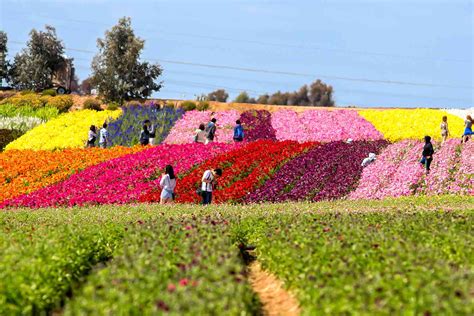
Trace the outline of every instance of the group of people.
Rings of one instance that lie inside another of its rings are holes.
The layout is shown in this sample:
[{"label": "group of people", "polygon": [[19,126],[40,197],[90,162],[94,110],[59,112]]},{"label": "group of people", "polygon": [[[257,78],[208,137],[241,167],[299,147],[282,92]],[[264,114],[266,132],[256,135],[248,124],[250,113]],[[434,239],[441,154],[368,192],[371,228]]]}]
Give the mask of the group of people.
[{"label": "group of people", "polygon": [[95,144],[98,137],[99,139],[99,147],[102,148],[107,148],[108,144],[109,144],[107,127],[107,123],[104,123],[101,129],[97,133],[97,128],[95,125],[91,125],[88,134],[88,138],[86,142],[86,147],[90,148],[91,147],[95,147],[96,145]]},{"label": "group of people", "polygon": [[[194,138],[194,142],[199,143],[207,144],[212,142],[217,139],[216,133],[217,129],[217,122],[216,118],[211,118],[207,125],[203,123],[200,124],[198,129],[195,130]],[[243,141],[244,137],[244,130],[240,120],[236,120],[236,124],[233,131],[233,139],[235,142],[239,142]]]},{"label": "group of people", "polygon": [[[214,169],[210,169],[205,171],[201,179],[201,184],[196,192],[202,198],[201,204],[206,205],[211,204],[213,191],[217,186],[217,179],[222,176],[223,173],[221,168]],[[176,177],[174,173],[173,167],[171,165],[167,165],[163,174],[160,180],[160,186],[162,190],[160,196],[160,204],[168,204],[173,202],[176,199],[175,190],[177,183]]]},{"label": "group of people", "polygon": [[[466,115],[466,120],[464,122],[464,131],[462,136],[461,137],[461,143],[465,143],[473,136],[472,127],[474,121],[470,115]],[[450,134],[448,126],[447,116],[443,116],[442,121],[440,127],[441,131],[442,141],[445,142]]]}]

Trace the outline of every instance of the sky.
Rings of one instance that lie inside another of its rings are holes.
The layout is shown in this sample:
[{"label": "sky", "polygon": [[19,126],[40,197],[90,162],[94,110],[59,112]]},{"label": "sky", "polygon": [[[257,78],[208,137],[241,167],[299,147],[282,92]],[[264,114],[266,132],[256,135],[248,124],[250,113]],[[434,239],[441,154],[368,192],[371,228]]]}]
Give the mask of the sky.
[{"label": "sky", "polygon": [[474,96],[474,21],[474,5],[472,0],[303,0],[133,0],[0,0],[0,28],[7,33],[9,40],[9,57],[13,56],[24,47],[31,29],[43,29],[45,24],[53,25],[65,45],[68,57],[73,57],[79,79],[84,80],[90,73],[90,63],[97,50],[96,41],[123,16],[131,17],[135,34],[146,41],[142,59],[158,63],[164,68],[163,76],[164,88],[153,96],[163,98],[191,99],[219,88],[225,88],[233,98],[244,90],[252,96],[279,91],[292,91],[319,78],[333,87],[336,104],[340,106],[465,108],[473,106]]}]

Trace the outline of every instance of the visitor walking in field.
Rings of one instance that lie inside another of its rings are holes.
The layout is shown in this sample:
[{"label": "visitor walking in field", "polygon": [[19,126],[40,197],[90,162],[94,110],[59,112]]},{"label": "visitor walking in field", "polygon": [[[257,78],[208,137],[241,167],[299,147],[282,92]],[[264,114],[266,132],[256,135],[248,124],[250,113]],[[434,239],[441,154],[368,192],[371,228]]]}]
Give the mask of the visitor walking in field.
[{"label": "visitor walking in field", "polygon": [[86,145],[86,147],[90,148],[91,147],[95,147],[95,142],[97,138],[97,128],[94,126],[96,125],[91,125],[88,134],[88,139]]},{"label": "visitor walking in field", "polygon": [[465,122],[465,128],[462,139],[462,142],[467,142],[471,137],[473,133],[472,130],[473,119],[472,118],[470,115],[467,115]]},{"label": "visitor walking in field", "polygon": [[208,124],[205,130],[207,134],[206,137],[206,144],[214,141],[215,137],[216,129],[217,128],[216,125],[217,120],[214,118],[212,118],[210,122]]},{"label": "visitor walking in field", "polygon": [[443,116],[441,125],[440,126],[442,139],[442,143],[444,143],[449,135],[449,131],[448,127],[447,116]]},{"label": "visitor walking in field", "polygon": [[238,120],[236,121],[236,125],[234,128],[234,133],[233,140],[237,142],[239,142],[243,141],[244,135],[244,131],[240,120]]},{"label": "visitor walking in field", "polygon": [[155,125],[150,122],[151,121],[147,119],[144,123],[146,124],[148,129],[149,135],[149,143],[150,145],[154,145],[154,143],[156,136],[156,130]]},{"label": "visitor walking in field", "polygon": [[149,144],[150,133],[149,133],[147,124],[145,124],[144,123],[143,128],[140,134],[139,141],[141,145],[145,146]]},{"label": "visitor walking in field", "polygon": [[215,188],[216,190],[217,184],[217,178],[221,177],[222,175],[222,169],[218,168],[217,169],[207,170],[204,173],[202,179],[201,191],[202,199],[202,204],[204,205],[211,204],[212,198],[212,193]]},{"label": "visitor walking in field", "polygon": [[425,166],[426,170],[426,174],[429,174],[430,170],[430,166],[433,159],[434,150],[431,142],[431,138],[430,136],[426,136],[424,137],[425,143],[422,153],[422,158],[420,162],[421,164]]},{"label": "visitor walking in field", "polygon": [[162,190],[160,197],[160,204],[163,204],[172,203],[174,199],[174,191],[176,187],[176,178],[174,172],[174,171],[171,165],[167,165],[165,168],[165,172],[162,176],[161,180],[160,181],[160,186]]},{"label": "visitor walking in field", "polygon": [[194,142],[204,144],[206,141],[207,133],[205,130],[205,124],[201,123],[198,129],[196,129],[194,138]]},{"label": "visitor walking in field", "polygon": [[100,129],[99,134],[99,147],[104,148],[106,148],[108,145],[108,138],[107,123],[104,123],[102,128]]}]

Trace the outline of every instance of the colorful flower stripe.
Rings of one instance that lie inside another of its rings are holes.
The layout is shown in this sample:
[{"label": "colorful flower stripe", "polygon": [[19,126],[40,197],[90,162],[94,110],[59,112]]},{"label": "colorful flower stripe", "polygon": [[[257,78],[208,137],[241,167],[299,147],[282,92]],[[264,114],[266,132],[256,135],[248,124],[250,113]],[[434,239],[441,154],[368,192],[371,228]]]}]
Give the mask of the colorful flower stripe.
[{"label": "colorful flower stripe", "polygon": [[179,119],[171,130],[164,142],[164,143],[169,144],[180,144],[189,143],[193,142],[195,131],[201,123],[207,124],[210,119],[211,112],[207,111],[187,111],[180,120]]},{"label": "colorful flower stripe", "polygon": [[394,109],[392,110],[365,110],[359,111],[360,115],[370,122],[383,134],[385,138],[393,142],[405,139],[422,139],[424,135],[428,135],[435,139],[441,139],[441,133],[440,126],[443,116],[447,115],[448,119],[449,128],[451,135],[457,137],[461,135],[464,129],[464,125],[463,120],[458,117],[441,110],[422,109]]},{"label": "colorful flower stripe", "polygon": [[435,152],[434,158],[430,168],[431,170],[430,174],[422,178],[417,190],[417,194],[429,194],[434,195],[452,193],[457,193],[462,190],[456,182],[455,174],[459,168],[461,147],[459,139],[450,139],[443,144],[440,149]]},{"label": "colorful flower stripe", "polygon": [[116,120],[110,123],[108,127],[109,137],[112,145],[131,146],[139,144],[139,137],[145,120],[149,119],[155,128],[155,136],[154,144],[160,144],[166,137],[176,121],[181,118],[184,112],[182,109],[176,109],[168,107],[165,107],[161,109],[152,104],[150,105],[128,105],[123,108],[123,114]]},{"label": "colorful flower stripe", "polygon": [[[310,143],[302,144],[290,141],[278,142],[263,140],[254,142],[249,143],[243,147],[218,156],[207,161],[182,179],[177,186],[177,201],[187,203],[200,201],[200,197],[194,193],[201,183],[201,178],[205,170],[217,168],[219,167],[223,169],[223,176],[218,180],[219,184],[219,188],[213,193],[213,200],[218,203],[229,201],[239,201],[247,194],[251,192],[270,176],[280,165],[307,149],[315,145]],[[156,201],[159,197],[157,193],[155,197],[148,197],[148,201]]]},{"label": "colorful flower stripe", "polygon": [[235,123],[240,117],[240,113],[235,110],[229,110],[227,111],[220,111],[216,112],[214,116],[217,121],[217,126],[216,137],[215,141],[223,143],[233,143],[233,128],[235,127]]},{"label": "colorful flower stripe", "polygon": [[298,115],[295,111],[291,110],[280,110],[272,113],[271,124],[275,131],[276,139],[279,140],[292,140],[302,142],[313,140],[316,140],[316,137],[311,137],[311,136],[305,126],[303,126]]},{"label": "colorful flower stripe", "polygon": [[419,162],[421,158],[422,147],[422,143],[412,140],[406,140],[390,145],[378,156],[376,161],[365,168],[363,172],[358,186],[356,190],[350,194],[350,199],[380,199],[385,197],[407,195],[413,193],[417,184],[424,172],[422,167]]},{"label": "colorful flower stripe", "polygon": [[103,163],[87,169],[70,177],[68,180],[6,202],[3,206],[25,206],[34,208],[41,207],[70,206],[92,204],[107,204],[136,202],[143,193],[158,187],[163,169],[167,164],[172,164],[177,173],[186,171],[193,166],[224,152],[238,147],[238,145],[214,144],[210,145],[196,144],[188,144],[184,145],[162,145],[149,148],[142,152],[107,161]]},{"label": "colorful flower stripe", "polygon": [[143,150],[143,147],[135,147],[129,148],[119,147],[115,147],[110,149],[88,148],[90,149],[68,149],[60,151],[54,151],[12,150],[0,153],[0,202],[16,197],[22,194],[28,193],[49,185],[56,183],[65,179],[75,172],[107,160],[133,153]]},{"label": "colorful flower stripe", "polygon": [[455,177],[460,188],[460,193],[466,193],[464,194],[474,195],[474,154],[473,156],[474,150],[474,141],[469,141],[469,142],[462,145],[461,158],[461,165]]},{"label": "colorful flower stripe", "polygon": [[304,200],[323,200],[340,198],[348,194],[356,186],[362,172],[361,161],[371,152],[378,152],[387,145],[386,141],[381,140],[377,141],[356,141],[350,145],[343,142],[333,142],[316,147],[288,162],[276,173],[272,179],[266,182],[263,186],[246,197],[246,202],[262,202],[267,201],[276,202]]},{"label": "colorful flower stripe", "polygon": [[271,113],[265,110],[250,110],[242,113],[240,119],[243,126],[245,135],[244,140],[250,142],[255,141],[261,139],[276,140],[275,130],[272,126],[271,117]]},{"label": "colorful flower stripe", "polygon": [[87,139],[89,129],[91,125],[101,126],[107,120],[115,119],[121,115],[122,110],[112,111],[101,111],[84,110],[66,113],[43,124],[29,131],[21,137],[6,146],[6,150],[15,149],[54,150],[52,149],[75,148],[83,148]]},{"label": "colorful flower stripe", "polygon": [[309,137],[303,140],[326,142],[344,140],[346,140],[350,138],[354,140],[377,140],[383,138],[381,134],[376,130],[374,126],[361,117],[355,110],[310,110],[302,113],[300,117],[301,124],[307,131]]}]

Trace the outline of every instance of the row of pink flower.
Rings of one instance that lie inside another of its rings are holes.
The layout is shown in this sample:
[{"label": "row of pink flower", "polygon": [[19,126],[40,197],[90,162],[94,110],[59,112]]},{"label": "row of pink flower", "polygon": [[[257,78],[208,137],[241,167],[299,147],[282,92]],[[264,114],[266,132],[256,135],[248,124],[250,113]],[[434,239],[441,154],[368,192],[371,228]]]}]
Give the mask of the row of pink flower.
[{"label": "row of pink flower", "polygon": [[377,159],[377,161],[365,168],[358,186],[356,190],[350,194],[350,198],[355,199],[362,198],[377,199],[410,195],[415,193],[435,195],[444,194],[473,194],[474,170],[474,160],[472,156],[474,149],[473,143],[459,144],[459,139],[451,139],[441,145],[434,142],[435,152],[430,172],[427,176],[420,162],[423,143],[412,140],[405,140],[388,146]]},{"label": "row of pink flower", "polygon": [[125,156],[107,161],[84,170],[64,181],[17,198],[4,202],[0,207],[12,206],[43,207],[68,206],[94,204],[119,204],[137,201],[141,194],[159,186],[162,171],[167,164],[173,165],[176,173],[181,173],[202,162],[224,152],[234,149],[240,145],[236,144],[213,144],[207,145],[193,143],[184,145],[160,145],[135,154]]},{"label": "row of pink flower", "polygon": [[383,135],[369,122],[359,115],[357,111],[347,110],[309,110],[299,114],[291,110],[280,110],[272,114],[272,125],[276,132],[277,140],[295,140],[300,142],[311,141],[327,142],[332,141],[345,140],[350,138],[354,140],[376,140],[383,139]]},{"label": "row of pink flower", "polygon": [[390,196],[400,196],[412,194],[414,190],[413,186],[417,184],[423,174],[423,169],[419,161],[421,157],[422,143],[412,140],[404,140],[397,143],[390,145],[378,156],[376,161],[364,169],[357,189],[350,194],[350,198],[355,199],[361,198],[374,199],[378,199]]},{"label": "row of pink flower", "polygon": [[171,130],[164,142],[167,144],[179,144],[190,143],[194,141],[194,135],[200,124],[208,124],[212,117],[216,118],[217,121],[216,142],[227,143],[232,142],[233,136],[233,128],[235,125],[235,121],[240,118],[240,113],[235,110],[230,110],[226,111],[219,111],[214,113],[210,111],[190,111],[185,113],[183,117],[179,120]]}]

